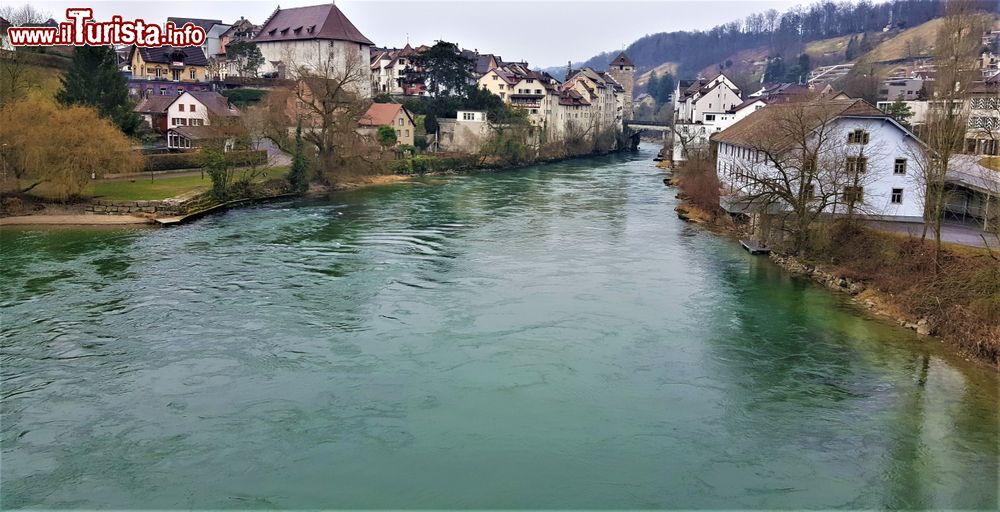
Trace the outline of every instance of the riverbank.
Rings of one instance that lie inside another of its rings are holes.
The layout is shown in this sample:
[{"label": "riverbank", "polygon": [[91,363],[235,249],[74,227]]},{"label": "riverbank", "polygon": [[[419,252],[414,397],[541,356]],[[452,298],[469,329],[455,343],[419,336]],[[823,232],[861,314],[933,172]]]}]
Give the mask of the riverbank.
[{"label": "riverbank", "polygon": [[[830,223],[815,235],[819,240],[811,249],[796,257],[773,247],[769,258],[790,273],[809,278],[831,290],[851,295],[853,300],[873,314],[950,345],[962,356],[1000,370],[1000,255],[989,250],[946,245],[936,265],[931,242],[843,223]],[[675,207],[678,217],[735,240],[749,235],[720,210],[712,211],[694,203],[683,191],[684,182],[674,177],[682,203]]]}]

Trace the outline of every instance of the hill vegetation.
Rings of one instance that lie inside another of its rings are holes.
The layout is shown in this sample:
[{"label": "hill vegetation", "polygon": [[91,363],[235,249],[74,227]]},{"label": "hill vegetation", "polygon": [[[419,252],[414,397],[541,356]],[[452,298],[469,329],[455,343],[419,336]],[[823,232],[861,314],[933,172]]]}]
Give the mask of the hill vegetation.
[{"label": "hill vegetation", "polygon": [[[637,66],[640,89],[644,86],[650,71],[655,69],[660,77],[668,67],[675,77],[692,77],[700,73],[724,71],[741,87],[750,87],[759,81],[769,58],[783,57],[787,67],[798,60],[801,54],[807,54],[813,67],[854,60],[871,50],[873,61],[889,61],[915,56],[926,51],[935,38],[936,25],[925,26],[926,22],[940,18],[945,3],[938,0],[897,0],[876,4],[862,0],[855,2],[837,2],[827,1],[791,8],[782,13],[773,9],[701,31],[677,31],[647,35],[630,44],[624,51]],[[573,67],[589,66],[602,70],[620,49],[599,54],[583,62],[577,63]],[[1000,3],[993,0],[973,0],[979,10],[1000,13]]]}]

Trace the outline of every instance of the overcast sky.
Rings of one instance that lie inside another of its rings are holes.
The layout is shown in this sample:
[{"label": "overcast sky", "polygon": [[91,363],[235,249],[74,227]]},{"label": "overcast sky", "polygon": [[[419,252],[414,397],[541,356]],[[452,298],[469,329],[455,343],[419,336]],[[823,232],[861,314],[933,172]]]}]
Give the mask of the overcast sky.
[{"label": "overcast sky", "polygon": [[[602,51],[620,49],[643,35],[676,30],[705,29],[770,8],[781,10],[807,1],[725,0],[644,1],[582,0],[529,1],[525,0],[406,1],[368,0],[335,0],[337,4],[358,29],[379,46],[402,46],[407,42],[433,44],[434,40],[442,39],[459,43],[462,47],[501,55],[506,60],[527,60],[532,67],[562,66],[569,60],[582,61]],[[18,5],[28,3],[62,21],[66,7],[93,7],[97,21],[108,21],[114,13],[129,19],[163,22],[168,16],[220,19],[228,23],[243,16],[258,24],[262,23],[278,5],[286,8],[324,3],[319,0],[294,0],[122,1],[0,0],[4,4]]]}]

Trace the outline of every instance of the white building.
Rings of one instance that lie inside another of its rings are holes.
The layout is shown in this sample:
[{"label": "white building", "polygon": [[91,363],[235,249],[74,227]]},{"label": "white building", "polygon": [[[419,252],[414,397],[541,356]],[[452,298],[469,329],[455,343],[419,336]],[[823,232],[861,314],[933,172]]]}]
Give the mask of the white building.
[{"label": "white building", "polygon": [[710,135],[722,130],[751,112],[759,105],[763,105],[765,100],[759,99],[760,103],[745,104],[740,90],[731,79],[721,73],[710,79],[679,80],[674,95],[674,132],[672,136],[672,161],[675,163],[687,160],[687,151],[697,148],[707,149]]},{"label": "white building", "polygon": [[304,71],[315,73],[330,78],[356,73],[360,75],[356,86],[358,94],[368,98],[371,94],[370,63],[370,47],[374,44],[359,31],[335,5],[329,4],[276,10],[262,26],[252,41],[258,46],[265,60],[260,73],[265,75],[274,74],[280,77],[296,78]]},{"label": "white building", "polygon": [[[765,183],[791,176],[790,188],[798,190],[799,184],[793,179],[802,176],[801,165],[811,165],[815,181],[804,185],[803,191],[829,205],[822,212],[834,215],[843,214],[852,206],[856,215],[883,220],[922,222],[924,206],[924,191],[914,159],[923,144],[908,130],[863,100],[820,100],[774,104],[757,111],[712,137],[716,150],[716,171],[724,189],[723,207],[731,213],[751,213],[764,208],[771,212],[790,213],[789,203],[771,198],[768,204],[761,204],[768,188]],[[806,153],[819,154],[811,164],[796,164],[795,156],[803,153],[802,143],[775,134],[778,123],[794,123],[793,119],[809,119],[812,126],[802,125],[802,129],[811,133]],[[792,171],[780,172],[775,159]],[[752,197],[758,203],[747,204]]]}]

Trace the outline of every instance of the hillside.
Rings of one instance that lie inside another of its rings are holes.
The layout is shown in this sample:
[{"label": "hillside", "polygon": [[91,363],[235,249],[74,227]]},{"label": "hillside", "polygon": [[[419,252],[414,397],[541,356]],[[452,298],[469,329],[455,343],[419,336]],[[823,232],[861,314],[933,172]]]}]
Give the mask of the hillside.
[{"label": "hillside", "polygon": [[[845,62],[844,54],[852,36],[858,38],[867,33],[869,43],[875,45],[871,58],[881,61],[897,60],[919,53],[932,43],[936,25],[924,26],[941,15],[944,3],[936,0],[892,0],[875,4],[865,1],[825,2],[793,7],[781,14],[774,10],[753,15],[705,30],[665,32],[644,36],[626,47],[625,52],[636,65],[642,85],[648,78],[647,72],[671,64],[678,77],[694,77],[700,72],[716,72],[723,69],[746,84],[760,80],[766,55],[780,55],[789,59],[803,52],[809,54],[812,66],[830,65]],[[585,61],[573,63],[574,67],[588,66],[603,70],[620,50],[614,50],[601,53]],[[995,0],[972,0],[985,12],[1000,13],[1000,3]],[[565,68],[559,67],[548,71],[560,76]]]},{"label": "hillside", "polygon": [[676,74],[677,70],[677,64],[673,62],[667,62],[657,66],[653,69],[640,74],[636,78],[636,84],[641,87],[645,87],[654,71],[656,72],[658,76],[663,76],[665,73]]}]

